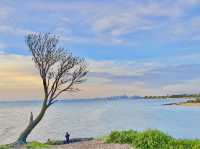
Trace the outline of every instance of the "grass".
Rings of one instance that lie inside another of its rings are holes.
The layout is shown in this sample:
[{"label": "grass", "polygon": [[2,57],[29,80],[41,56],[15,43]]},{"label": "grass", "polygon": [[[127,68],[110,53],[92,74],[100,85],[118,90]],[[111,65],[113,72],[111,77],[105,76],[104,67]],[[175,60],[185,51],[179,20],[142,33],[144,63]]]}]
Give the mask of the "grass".
[{"label": "grass", "polygon": [[64,142],[61,140],[51,140],[49,139],[46,144],[51,145],[62,145]]},{"label": "grass", "polygon": [[9,147],[5,145],[1,146],[0,145],[0,149],[9,149]]},{"label": "grass", "polygon": [[[110,135],[101,137],[102,138],[96,138],[102,140],[107,143],[127,144],[129,144],[134,147],[138,149],[200,149],[200,140],[198,139],[194,140],[184,139],[176,139],[161,131],[157,130],[147,130],[143,132],[133,131],[134,130],[130,130],[126,131],[112,131]],[[42,143],[34,141],[35,142],[31,142],[26,145],[27,149],[43,149],[51,147],[51,145],[55,144],[59,144],[61,142],[54,141],[50,141],[46,143]],[[0,149],[9,149],[9,145],[3,145],[5,146],[0,146]]]},{"label": "grass", "polygon": [[[42,143],[35,141],[31,142],[30,142],[24,146],[28,149],[45,149],[50,147],[51,145],[46,143]],[[13,149],[13,146],[11,145],[0,145],[0,149],[11,149],[12,148]]]},{"label": "grass", "polygon": [[156,130],[148,130],[143,132],[139,132],[131,130],[127,131],[113,131],[109,136],[105,137],[104,138],[105,142],[110,143],[129,144],[139,149],[200,149],[200,140],[186,140],[176,139],[160,131]]},{"label": "grass", "polygon": [[35,141],[31,142],[26,145],[27,149],[43,149],[48,148],[51,146],[48,144],[41,143],[39,142],[38,142]]}]

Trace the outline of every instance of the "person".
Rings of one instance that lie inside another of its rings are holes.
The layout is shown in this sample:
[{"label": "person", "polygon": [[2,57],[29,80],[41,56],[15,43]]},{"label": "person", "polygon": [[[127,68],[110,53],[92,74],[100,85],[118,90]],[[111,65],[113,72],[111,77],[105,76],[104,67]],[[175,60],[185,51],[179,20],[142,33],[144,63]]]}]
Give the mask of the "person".
[{"label": "person", "polygon": [[66,141],[65,139],[65,144],[69,144],[69,139],[70,135],[67,131],[65,135]]}]

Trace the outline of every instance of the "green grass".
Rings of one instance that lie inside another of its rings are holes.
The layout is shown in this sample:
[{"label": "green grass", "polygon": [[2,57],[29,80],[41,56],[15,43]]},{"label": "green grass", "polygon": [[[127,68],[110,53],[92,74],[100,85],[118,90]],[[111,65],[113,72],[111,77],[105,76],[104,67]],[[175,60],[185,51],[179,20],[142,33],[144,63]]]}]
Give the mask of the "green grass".
[{"label": "green grass", "polygon": [[148,130],[143,132],[139,132],[131,130],[127,131],[113,131],[109,136],[105,137],[103,137],[105,142],[110,143],[129,144],[139,149],[200,149],[200,140],[186,140],[176,139],[160,131],[156,130]]},{"label": "green grass", "polygon": [[50,145],[38,142],[34,141],[29,143],[25,146],[29,149],[43,149],[51,147],[50,146]]},{"label": "green grass", "polygon": [[9,149],[9,147],[5,145],[1,146],[0,145],[0,149]]},{"label": "green grass", "polygon": [[[24,146],[28,149],[46,149],[50,147],[51,145],[46,143],[42,143],[35,141],[31,142],[30,142]],[[10,145],[0,145],[0,149],[13,149],[14,148],[12,144],[8,144]]]},{"label": "green grass", "polygon": [[96,140],[100,140],[106,142],[109,138],[109,136],[107,135],[99,137],[97,137]]},{"label": "green grass", "polygon": [[51,145],[62,145],[64,142],[61,140],[48,140],[46,144]]}]

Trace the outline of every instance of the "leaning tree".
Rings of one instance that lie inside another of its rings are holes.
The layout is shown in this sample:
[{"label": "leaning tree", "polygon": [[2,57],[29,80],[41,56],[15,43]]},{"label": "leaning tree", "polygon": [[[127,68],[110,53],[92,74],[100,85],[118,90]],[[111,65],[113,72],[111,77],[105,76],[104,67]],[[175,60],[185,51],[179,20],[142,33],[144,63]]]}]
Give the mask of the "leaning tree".
[{"label": "leaning tree", "polygon": [[32,112],[31,112],[28,126],[25,129],[20,135],[16,142],[18,144],[25,144],[28,136],[35,127],[41,120],[49,107],[57,101],[59,101],[55,99],[62,93],[68,91],[78,91],[76,85],[81,83],[85,81],[85,77],[87,73],[87,68],[85,60],[74,56],[63,48],[58,48],[58,41],[59,43],[58,37],[49,33],[35,33],[26,35],[26,43],[28,47],[32,54],[32,58],[39,72],[42,81],[44,93],[43,103],[40,111],[38,115],[34,117]]}]

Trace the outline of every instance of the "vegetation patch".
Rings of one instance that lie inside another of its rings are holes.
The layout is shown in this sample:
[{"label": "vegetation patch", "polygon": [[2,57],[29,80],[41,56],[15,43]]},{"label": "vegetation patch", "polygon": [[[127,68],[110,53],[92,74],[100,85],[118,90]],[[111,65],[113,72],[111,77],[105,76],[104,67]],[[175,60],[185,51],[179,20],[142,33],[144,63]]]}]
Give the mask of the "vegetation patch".
[{"label": "vegetation patch", "polygon": [[49,139],[46,144],[51,145],[60,145],[64,144],[64,141],[60,140],[51,140]]},{"label": "vegetation patch", "polygon": [[130,145],[139,149],[200,149],[200,140],[186,140],[176,139],[160,131],[156,130],[148,130],[143,132],[139,132],[131,130],[127,130],[129,131],[113,131],[109,136],[105,137],[104,138],[105,142],[108,143],[131,144]]},{"label": "vegetation patch", "polygon": [[200,98],[196,98],[195,100],[189,100],[185,103],[200,103]]},{"label": "vegetation patch", "polygon": [[48,148],[51,146],[48,144],[41,143],[39,142],[34,141],[29,143],[25,146],[29,149],[43,149]]},{"label": "vegetation patch", "polygon": [[2,145],[4,146],[0,146],[0,149],[8,149],[10,148],[6,145]]},{"label": "vegetation patch", "polygon": [[173,98],[171,99],[176,98],[174,99],[181,98],[200,98],[200,94],[178,94],[176,95],[159,96],[146,96],[143,98],[148,99],[162,99]]}]

